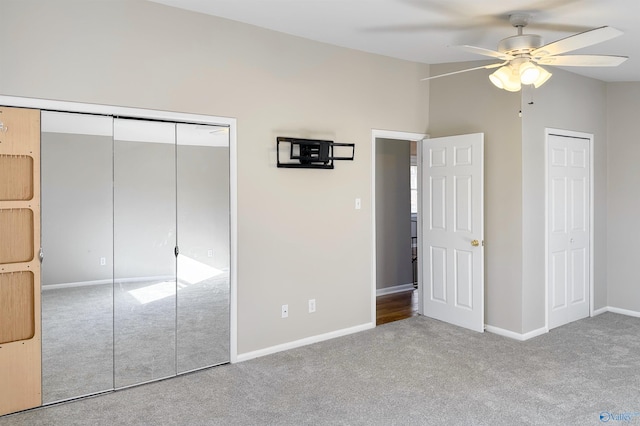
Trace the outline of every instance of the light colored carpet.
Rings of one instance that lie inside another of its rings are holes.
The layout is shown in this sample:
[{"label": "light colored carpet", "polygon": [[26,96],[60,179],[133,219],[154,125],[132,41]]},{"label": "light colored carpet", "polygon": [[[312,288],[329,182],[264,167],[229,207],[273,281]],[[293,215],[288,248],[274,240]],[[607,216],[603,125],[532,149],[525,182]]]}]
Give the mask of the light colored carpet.
[{"label": "light colored carpet", "polygon": [[[605,411],[615,414],[640,412],[640,319],[607,313],[554,329],[549,333],[525,342],[519,342],[489,333],[476,333],[423,317],[416,317],[388,324],[360,333],[236,364],[218,367],[179,377],[82,400],[0,418],[0,425],[112,425],[116,424],[165,425],[527,425],[601,425],[599,415]],[[630,424],[640,424],[639,416],[630,418]]]}]

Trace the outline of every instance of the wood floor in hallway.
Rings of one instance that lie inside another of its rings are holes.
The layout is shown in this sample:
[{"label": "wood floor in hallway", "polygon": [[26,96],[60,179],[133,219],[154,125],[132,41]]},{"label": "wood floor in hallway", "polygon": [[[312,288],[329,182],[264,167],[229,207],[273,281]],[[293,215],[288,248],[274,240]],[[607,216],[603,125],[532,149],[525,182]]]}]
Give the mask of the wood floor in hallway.
[{"label": "wood floor in hallway", "polygon": [[376,325],[379,325],[408,318],[418,315],[418,294],[417,290],[391,294],[377,297],[376,302]]}]

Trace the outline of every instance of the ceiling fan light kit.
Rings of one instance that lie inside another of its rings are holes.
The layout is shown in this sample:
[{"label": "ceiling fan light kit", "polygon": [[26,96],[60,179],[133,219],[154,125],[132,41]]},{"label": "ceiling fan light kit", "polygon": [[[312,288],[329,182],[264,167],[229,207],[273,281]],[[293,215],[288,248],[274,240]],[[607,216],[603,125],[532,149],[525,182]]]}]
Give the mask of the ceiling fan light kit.
[{"label": "ceiling fan light kit", "polygon": [[532,85],[536,88],[541,87],[553,74],[529,60],[522,62],[513,61],[508,65],[503,66],[489,76],[489,80],[498,88],[513,92],[521,90],[521,85]]},{"label": "ceiling fan light kit", "polygon": [[617,66],[629,58],[622,56],[592,55],[562,55],[563,53],[600,43],[622,35],[622,32],[614,28],[605,26],[573,35],[545,45],[541,36],[533,34],[523,34],[523,29],[530,21],[530,14],[523,12],[514,12],[509,17],[510,22],[517,30],[517,35],[505,38],[499,42],[497,51],[474,46],[465,45],[458,47],[470,52],[502,60],[503,62],[447,73],[422,79],[427,80],[474,70],[499,68],[489,76],[489,80],[498,88],[513,92],[521,90],[522,85],[532,85],[536,88],[540,87],[553,75],[537,64],[541,63],[546,65],[569,66]]}]

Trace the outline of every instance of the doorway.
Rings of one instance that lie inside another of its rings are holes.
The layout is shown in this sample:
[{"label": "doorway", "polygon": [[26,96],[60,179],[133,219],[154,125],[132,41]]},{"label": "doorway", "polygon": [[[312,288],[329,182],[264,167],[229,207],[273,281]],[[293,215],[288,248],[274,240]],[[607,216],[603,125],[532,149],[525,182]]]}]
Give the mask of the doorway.
[{"label": "doorway", "polygon": [[[373,252],[372,320],[378,325],[418,315],[419,310],[419,270],[416,252],[418,245],[418,233],[417,148],[417,142],[425,138],[425,134],[373,130],[372,135],[372,176]],[[412,175],[415,181],[412,186]]]},{"label": "doorway", "polygon": [[[483,198],[483,155],[484,137],[483,133],[426,139],[424,135],[378,131],[372,131],[372,205],[377,207],[376,188],[378,184],[376,139],[407,140],[419,141],[417,150],[418,164],[417,173],[418,183],[417,200],[418,206],[417,223],[417,241],[418,313],[480,332],[484,331],[484,296],[483,267],[484,263]],[[373,208],[373,238],[372,323],[376,316],[376,296],[378,284],[378,267],[381,263],[377,232],[384,225]]]}]

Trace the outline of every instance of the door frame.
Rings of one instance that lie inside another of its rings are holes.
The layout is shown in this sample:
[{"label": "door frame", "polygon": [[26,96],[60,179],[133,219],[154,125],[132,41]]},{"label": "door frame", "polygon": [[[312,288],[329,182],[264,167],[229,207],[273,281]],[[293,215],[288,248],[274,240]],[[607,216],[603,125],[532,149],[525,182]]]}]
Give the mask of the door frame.
[{"label": "door frame", "polygon": [[[418,142],[429,137],[426,133],[420,133],[372,129],[371,144],[371,231],[372,238],[371,267],[371,322],[374,327],[376,326],[376,292],[377,274],[376,213],[376,139],[379,138],[401,141],[413,141]],[[419,307],[419,312],[422,313],[422,268],[420,268],[421,250],[418,250],[417,280],[418,282]],[[420,248],[421,236],[421,210],[419,207],[417,218],[418,218],[417,229],[417,244]],[[420,182],[421,176],[421,144],[417,142],[418,170],[418,182]],[[420,190],[418,190],[418,203],[421,204],[421,199]],[[411,165],[407,163],[407,168]]]},{"label": "door frame", "polygon": [[237,243],[237,219],[238,215],[237,188],[237,123],[235,118],[204,115],[136,108],[52,100],[7,96],[0,95],[0,105],[11,107],[20,107],[63,112],[118,116],[146,119],[193,123],[200,124],[229,126],[230,174],[230,300],[230,363],[237,363],[237,256],[238,252]]},{"label": "door frame", "polygon": [[582,132],[552,128],[545,128],[544,151],[545,170],[544,193],[545,198],[544,202],[545,210],[545,248],[544,252],[545,258],[545,329],[549,331],[549,281],[548,277],[549,269],[549,240],[548,236],[549,226],[549,205],[548,201],[549,191],[549,169],[548,165],[550,136],[556,136],[585,139],[589,140],[589,208],[589,282],[589,317],[594,316],[594,208],[594,134]]}]

